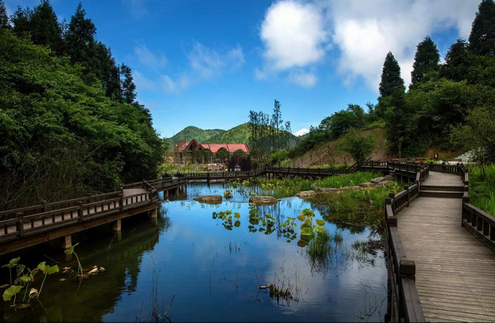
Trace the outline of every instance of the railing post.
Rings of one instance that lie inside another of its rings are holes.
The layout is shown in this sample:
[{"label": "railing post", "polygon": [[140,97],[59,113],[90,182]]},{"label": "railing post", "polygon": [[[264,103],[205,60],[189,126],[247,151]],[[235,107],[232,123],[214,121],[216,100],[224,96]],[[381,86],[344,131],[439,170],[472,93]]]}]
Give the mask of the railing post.
[{"label": "railing post", "polygon": [[43,207],[43,212],[47,212],[48,210],[48,202],[45,200],[42,201]]},{"label": "railing post", "polygon": [[410,201],[410,194],[409,187],[410,186],[406,185],[404,186],[404,190],[408,191],[407,192],[407,205],[405,206],[409,207]]},{"label": "railing post", "polygon": [[415,277],[416,269],[415,262],[411,260],[400,260],[399,270],[400,272],[399,286],[400,291],[399,296],[399,321],[401,321],[400,318],[405,318],[406,323],[409,320],[406,318],[405,303],[403,292],[404,292],[402,282],[403,278],[409,278],[415,281]]},{"label": "railing post", "polygon": [[83,203],[82,201],[78,201],[78,214],[79,222],[83,222]]},{"label": "railing post", "polygon": [[386,210],[387,210],[387,205],[391,205],[390,206],[393,210],[392,205],[392,199],[390,198],[386,198],[385,201],[386,206],[385,211],[385,222],[388,223],[388,214]]},{"label": "railing post", "polygon": [[123,211],[124,207],[124,197],[123,188],[120,193],[119,191],[119,207],[120,211]]},{"label": "railing post", "polygon": [[16,216],[18,219],[18,221],[16,225],[17,227],[18,236],[22,238],[23,236],[24,238],[24,233],[23,216],[23,212],[18,212],[17,211]]}]

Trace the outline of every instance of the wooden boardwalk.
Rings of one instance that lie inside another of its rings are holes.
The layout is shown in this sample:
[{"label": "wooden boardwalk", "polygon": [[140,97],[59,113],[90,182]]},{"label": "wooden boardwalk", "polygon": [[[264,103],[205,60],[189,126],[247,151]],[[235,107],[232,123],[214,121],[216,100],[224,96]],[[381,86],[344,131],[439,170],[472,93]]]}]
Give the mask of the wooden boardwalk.
[{"label": "wooden boardwalk", "polygon": [[[419,197],[407,207],[397,216],[399,232],[407,258],[416,261],[416,286],[426,321],[489,322],[495,321],[495,253],[461,225],[462,198]],[[455,188],[464,186],[459,175],[430,172],[430,176],[424,181],[423,185],[428,186]]]}]

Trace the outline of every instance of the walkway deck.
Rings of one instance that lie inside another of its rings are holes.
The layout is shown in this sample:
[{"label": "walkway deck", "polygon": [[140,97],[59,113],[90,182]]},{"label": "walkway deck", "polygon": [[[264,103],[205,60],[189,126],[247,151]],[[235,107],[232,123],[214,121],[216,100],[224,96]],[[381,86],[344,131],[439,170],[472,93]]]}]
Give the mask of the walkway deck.
[{"label": "walkway deck", "polygon": [[[398,221],[399,233],[408,259],[416,261],[416,285],[425,317],[429,321],[438,321],[491,322],[495,321],[495,253],[478,240],[461,225],[462,202],[460,198],[442,198],[420,197],[398,215]],[[434,172],[430,172],[430,176],[422,185],[447,186],[463,186],[460,176]]]}]

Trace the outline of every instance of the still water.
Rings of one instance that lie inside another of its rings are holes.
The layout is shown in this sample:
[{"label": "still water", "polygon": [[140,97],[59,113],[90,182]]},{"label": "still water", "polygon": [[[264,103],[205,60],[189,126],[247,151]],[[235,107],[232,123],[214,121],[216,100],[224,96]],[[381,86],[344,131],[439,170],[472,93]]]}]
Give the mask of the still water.
[{"label": "still water", "polygon": [[[261,229],[250,221],[250,211],[254,208],[247,203],[247,187],[235,188],[233,198],[218,205],[206,205],[191,200],[196,196],[203,194],[223,194],[224,186],[220,184],[209,186],[199,184],[188,186],[188,196],[181,199],[162,203],[161,218],[157,227],[144,216],[123,220],[122,236],[112,236],[106,227],[75,238],[82,243],[76,249],[84,268],[104,267],[105,271],[82,281],[69,279],[62,273],[49,276],[40,299],[42,303],[34,302],[32,309],[20,311],[10,310],[6,303],[2,304],[0,320],[11,321],[144,321],[149,320],[152,304],[163,313],[169,308],[167,315],[173,322],[186,321],[382,321],[386,308],[386,271],[383,253],[380,249],[370,250],[356,247],[355,241],[375,241],[381,238],[369,228],[332,223],[323,209],[297,198],[282,199],[276,206],[256,208],[260,214],[271,214],[276,222],[272,230]],[[305,209],[313,209],[316,219],[326,219],[325,227],[331,235],[336,232],[343,237],[342,241],[332,241],[328,258],[322,261],[311,257],[307,251],[308,247],[298,246],[299,227],[294,228],[298,236],[293,240],[283,235],[280,225],[290,217],[296,217]],[[76,259],[67,259],[63,251],[40,246],[20,254],[22,263],[33,266],[42,261],[62,267],[77,267]],[[227,225],[219,218],[214,219],[213,212],[226,212],[239,213],[235,224]],[[257,287],[272,285],[290,292],[284,297],[271,296],[269,290]],[[2,284],[8,281],[8,271],[2,269]]]}]

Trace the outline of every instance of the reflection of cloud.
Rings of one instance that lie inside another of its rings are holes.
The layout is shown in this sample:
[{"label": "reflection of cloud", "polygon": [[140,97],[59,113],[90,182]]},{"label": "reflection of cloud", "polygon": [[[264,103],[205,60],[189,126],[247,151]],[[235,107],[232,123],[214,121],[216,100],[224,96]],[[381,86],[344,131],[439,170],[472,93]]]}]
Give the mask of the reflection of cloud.
[{"label": "reflection of cloud", "polygon": [[[145,292],[149,294],[149,275],[153,266],[150,258],[153,257],[156,268],[161,268],[160,279],[160,296],[169,301],[171,294],[177,294],[187,305],[174,302],[174,315],[179,318],[181,314],[186,316],[192,300],[208,302],[207,297],[223,297],[226,306],[239,306],[239,300],[248,307],[250,302],[256,300],[257,286],[273,283],[275,275],[288,277],[293,285],[297,282],[303,293],[299,302],[291,301],[290,307],[285,307],[283,303],[275,310],[282,315],[298,315],[293,318],[307,318],[324,317],[329,320],[352,321],[357,320],[353,315],[366,305],[366,298],[360,282],[371,285],[380,296],[384,296],[385,292],[382,288],[386,281],[386,271],[382,260],[376,260],[376,267],[360,266],[354,261],[339,256],[339,260],[345,263],[340,267],[331,269],[326,276],[311,272],[311,267],[306,256],[306,250],[297,246],[295,240],[288,244],[284,238],[277,239],[276,232],[266,236],[263,232],[250,233],[247,228],[250,206],[246,203],[224,203],[218,206],[207,205],[194,202],[175,201],[163,204],[168,210],[167,216],[171,217],[173,224],[168,231],[161,233],[159,243],[143,262],[142,272],[147,274],[140,278],[138,289],[140,297]],[[312,207],[309,203],[297,198],[281,200],[276,206],[260,207],[260,214],[270,214],[283,221],[289,216],[294,217],[303,209]],[[222,226],[222,222],[212,219],[211,212],[230,210],[241,213],[241,227],[228,231]],[[364,239],[367,235],[367,231],[357,236],[347,232],[343,235],[348,245],[357,237]],[[262,302],[270,303],[269,295],[261,291],[258,296]],[[252,315],[262,320],[274,312],[261,312]],[[229,243],[238,244],[240,251],[229,251]],[[212,185],[211,192],[221,191],[222,185]],[[232,319],[236,315],[228,311],[223,318]],[[337,228],[329,222],[328,228],[331,233]],[[379,318],[377,313],[372,319]],[[189,191],[194,191],[191,184]],[[133,300],[139,299],[137,294]],[[205,190],[203,194],[211,193]],[[239,289],[237,294],[236,283]]]}]

